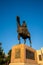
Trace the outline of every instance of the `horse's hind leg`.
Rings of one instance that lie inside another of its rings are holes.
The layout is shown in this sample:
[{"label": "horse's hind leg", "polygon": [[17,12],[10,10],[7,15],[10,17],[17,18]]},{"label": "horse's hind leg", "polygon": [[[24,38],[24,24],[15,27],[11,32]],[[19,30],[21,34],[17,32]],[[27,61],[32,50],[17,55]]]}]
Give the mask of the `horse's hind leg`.
[{"label": "horse's hind leg", "polygon": [[29,36],[30,46],[31,48],[32,46],[31,38]]},{"label": "horse's hind leg", "polygon": [[26,43],[26,39],[24,39],[24,45]]},{"label": "horse's hind leg", "polygon": [[20,35],[18,33],[18,37],[19,43],[20,45]]}]

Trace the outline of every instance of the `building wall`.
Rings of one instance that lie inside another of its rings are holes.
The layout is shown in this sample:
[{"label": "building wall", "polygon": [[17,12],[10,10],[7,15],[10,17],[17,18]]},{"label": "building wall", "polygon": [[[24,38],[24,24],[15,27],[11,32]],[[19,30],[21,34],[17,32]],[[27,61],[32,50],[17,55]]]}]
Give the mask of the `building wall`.
[{"label": "building wall", "polygon": [[37,63],[40,65],[42,64],[43,65],[43,48],[41,48],[41,49],[36,51],[37,55],[36,54],[37,59]]}]

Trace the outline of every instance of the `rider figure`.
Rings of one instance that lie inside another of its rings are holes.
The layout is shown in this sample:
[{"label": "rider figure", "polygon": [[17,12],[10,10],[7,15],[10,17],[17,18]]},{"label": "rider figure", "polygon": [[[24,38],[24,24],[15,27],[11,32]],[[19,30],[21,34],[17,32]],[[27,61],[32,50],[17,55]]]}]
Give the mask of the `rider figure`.
[{"label": "rider figure", "polygon": [[22,26],[26,28],[27,27],[25,22],[24,20]]},{"label": "rider figure", "polygon": [[23,29],[22,27],[23,33],[27,33],[27,27],[25,22],[24,20],[22,25]]}]

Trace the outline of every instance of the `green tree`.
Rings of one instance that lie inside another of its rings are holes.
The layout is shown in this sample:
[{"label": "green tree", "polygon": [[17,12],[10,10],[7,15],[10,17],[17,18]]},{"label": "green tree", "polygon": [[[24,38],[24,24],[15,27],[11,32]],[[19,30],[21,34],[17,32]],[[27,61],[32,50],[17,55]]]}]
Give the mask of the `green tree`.
[{"label": "green tree", "polygon": [[5,53],[3,51],[2,47],[2,43],[0,41],[0,65],[5,65]]},{"label": "green tree", "polygon": [[6,60],[8,63],[9,65],[11,58],[11,50],[9,50],[8,55],[6,59]]}]

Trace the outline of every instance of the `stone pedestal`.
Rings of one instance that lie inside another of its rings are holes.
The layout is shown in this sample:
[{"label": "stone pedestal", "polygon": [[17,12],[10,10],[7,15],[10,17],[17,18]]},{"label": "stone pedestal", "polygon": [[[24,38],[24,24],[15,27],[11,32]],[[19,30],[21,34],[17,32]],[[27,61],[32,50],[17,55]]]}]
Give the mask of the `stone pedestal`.
[{"label": "stone pedestal", "polygon": [[38,65],[36,59],[36,50],[34,50],[34,49],[30,47],[25,45],[26,44],[19,44],[17,45],[12,47],[11,58],[11,63],[8,65]]}]

